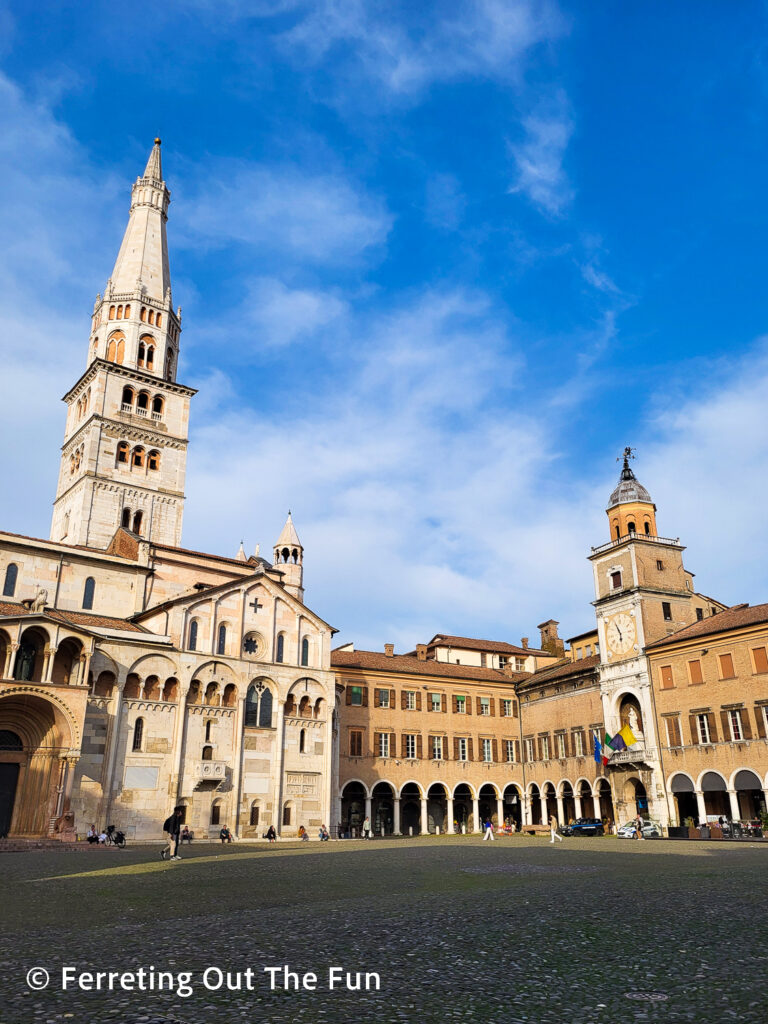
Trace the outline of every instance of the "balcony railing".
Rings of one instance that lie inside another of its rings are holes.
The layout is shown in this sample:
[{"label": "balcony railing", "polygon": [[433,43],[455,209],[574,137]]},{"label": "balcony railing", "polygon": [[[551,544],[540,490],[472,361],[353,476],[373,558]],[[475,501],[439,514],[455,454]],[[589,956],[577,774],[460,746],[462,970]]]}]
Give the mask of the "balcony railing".
[{"label": "balcony railing", "polygon": [[633,763],[644,763],[650,761],[655,760],[657,756],[656,748],[648,747],[638,744],[633,747],[613,754],[608,763],[608,767],[620,764]]},{"label": "balcony railing", "polygon": [[209,781],[222,782],[226,777],[226,772],[227,762],[223,761],[203,760],[195,762],[194,771],[194,775],[197,781]]},{"label": "balcony railing", "polygon": [[679,538],[667,538],[643,534],[645,533],[629,533],[617,539],[612,540],[604,544],[591,549],[593,554],[601,553],[622,544],[628,540],[632,540],[670,545],[679,545]]}]

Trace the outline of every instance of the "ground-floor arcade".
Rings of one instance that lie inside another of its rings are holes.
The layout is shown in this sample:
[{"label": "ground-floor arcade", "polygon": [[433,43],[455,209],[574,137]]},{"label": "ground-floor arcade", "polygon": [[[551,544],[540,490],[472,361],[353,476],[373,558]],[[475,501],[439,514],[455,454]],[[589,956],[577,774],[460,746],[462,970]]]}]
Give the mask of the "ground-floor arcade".
[{"label": "ground-floor arcade", "polygon": [[755,769],[744,767],[735,769],[728,777],[717,770],[702,771],[696,778],[684,771],[676,771],[668,778],[667,787],[672,805],[671,814],[677,824],[702,823],[721,818],[731,821],[745,821],[759,820],[768,805],[768,777],[762,777]]}]

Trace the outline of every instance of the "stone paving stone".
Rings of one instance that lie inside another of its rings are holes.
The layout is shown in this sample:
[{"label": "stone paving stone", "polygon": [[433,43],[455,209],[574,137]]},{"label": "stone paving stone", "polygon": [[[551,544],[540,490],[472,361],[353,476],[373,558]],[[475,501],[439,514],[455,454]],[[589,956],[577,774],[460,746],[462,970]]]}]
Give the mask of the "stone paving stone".
[{"label": "stone paving stone", "polygon": [[[604,1021],[766,1021],[765,970],[768,959],[768,926],[765,921],[765,847],[622,841],[611,838],[567,841],[552,848],[546,839],[516,837],[489,844],[473,837],[445,837],[383,842],[221,847],[203,844],[184,851],[183,862],[161,863],[158,847],[128,847],[120,856],[77,858],[49,851],[2,855],[0,965],[3,980],[0,1024],[47,1024],[98,1019],[140,1024],[210,1024],[214,1021],[339,1022],[465,1021],[471,1016],[499,1024],[600,1024]],[[191,971],[194,994],[182,999],[174,992],[61,992],[61,966],[91,971]],[[298,972],[314,971],[320,978],[317,991],[271,991],[263,967],[285,965]],[[327,971],[332,964],[352,972],[378,972],[380,991],[327,991]],[[254,969],[253,990],[205,990],[201,978],[208,966],[233,974]],[[47,990],[32,993],[23,982],[28,969],[45,966],[53,978]]]}]

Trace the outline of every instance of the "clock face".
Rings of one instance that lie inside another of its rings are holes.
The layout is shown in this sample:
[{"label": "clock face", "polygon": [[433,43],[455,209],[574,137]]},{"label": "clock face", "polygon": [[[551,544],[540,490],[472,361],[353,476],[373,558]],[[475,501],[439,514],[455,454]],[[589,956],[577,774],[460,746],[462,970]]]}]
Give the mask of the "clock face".
[{"label": "clock face", "polygon": [[626,613],[619,613],[608,622],[606,629],[606,635],[607,645],[613,653],[623,655],[632,650],[636,640],[636,629],[633,617]]}]

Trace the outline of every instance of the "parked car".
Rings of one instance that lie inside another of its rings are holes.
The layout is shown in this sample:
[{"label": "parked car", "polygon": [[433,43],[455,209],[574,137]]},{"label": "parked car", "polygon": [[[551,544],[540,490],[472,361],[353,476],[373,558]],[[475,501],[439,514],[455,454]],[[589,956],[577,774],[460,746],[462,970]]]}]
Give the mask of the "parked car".
[{"label": "parked car", "polygon": [[[663,837],[660,823],[644,818],[642,826],[643,839],[654,839]],[[636,834],[636,821],[631,821],[619,827],[616,834],[620,838],[635,838]]]},{"label": "parked car", "polygon": [[576,837],[583,836],[603,836],[605,831],[602,821],[596,818],[586,818],[582,817],[574,821],[560,830],[564,835]]}]

